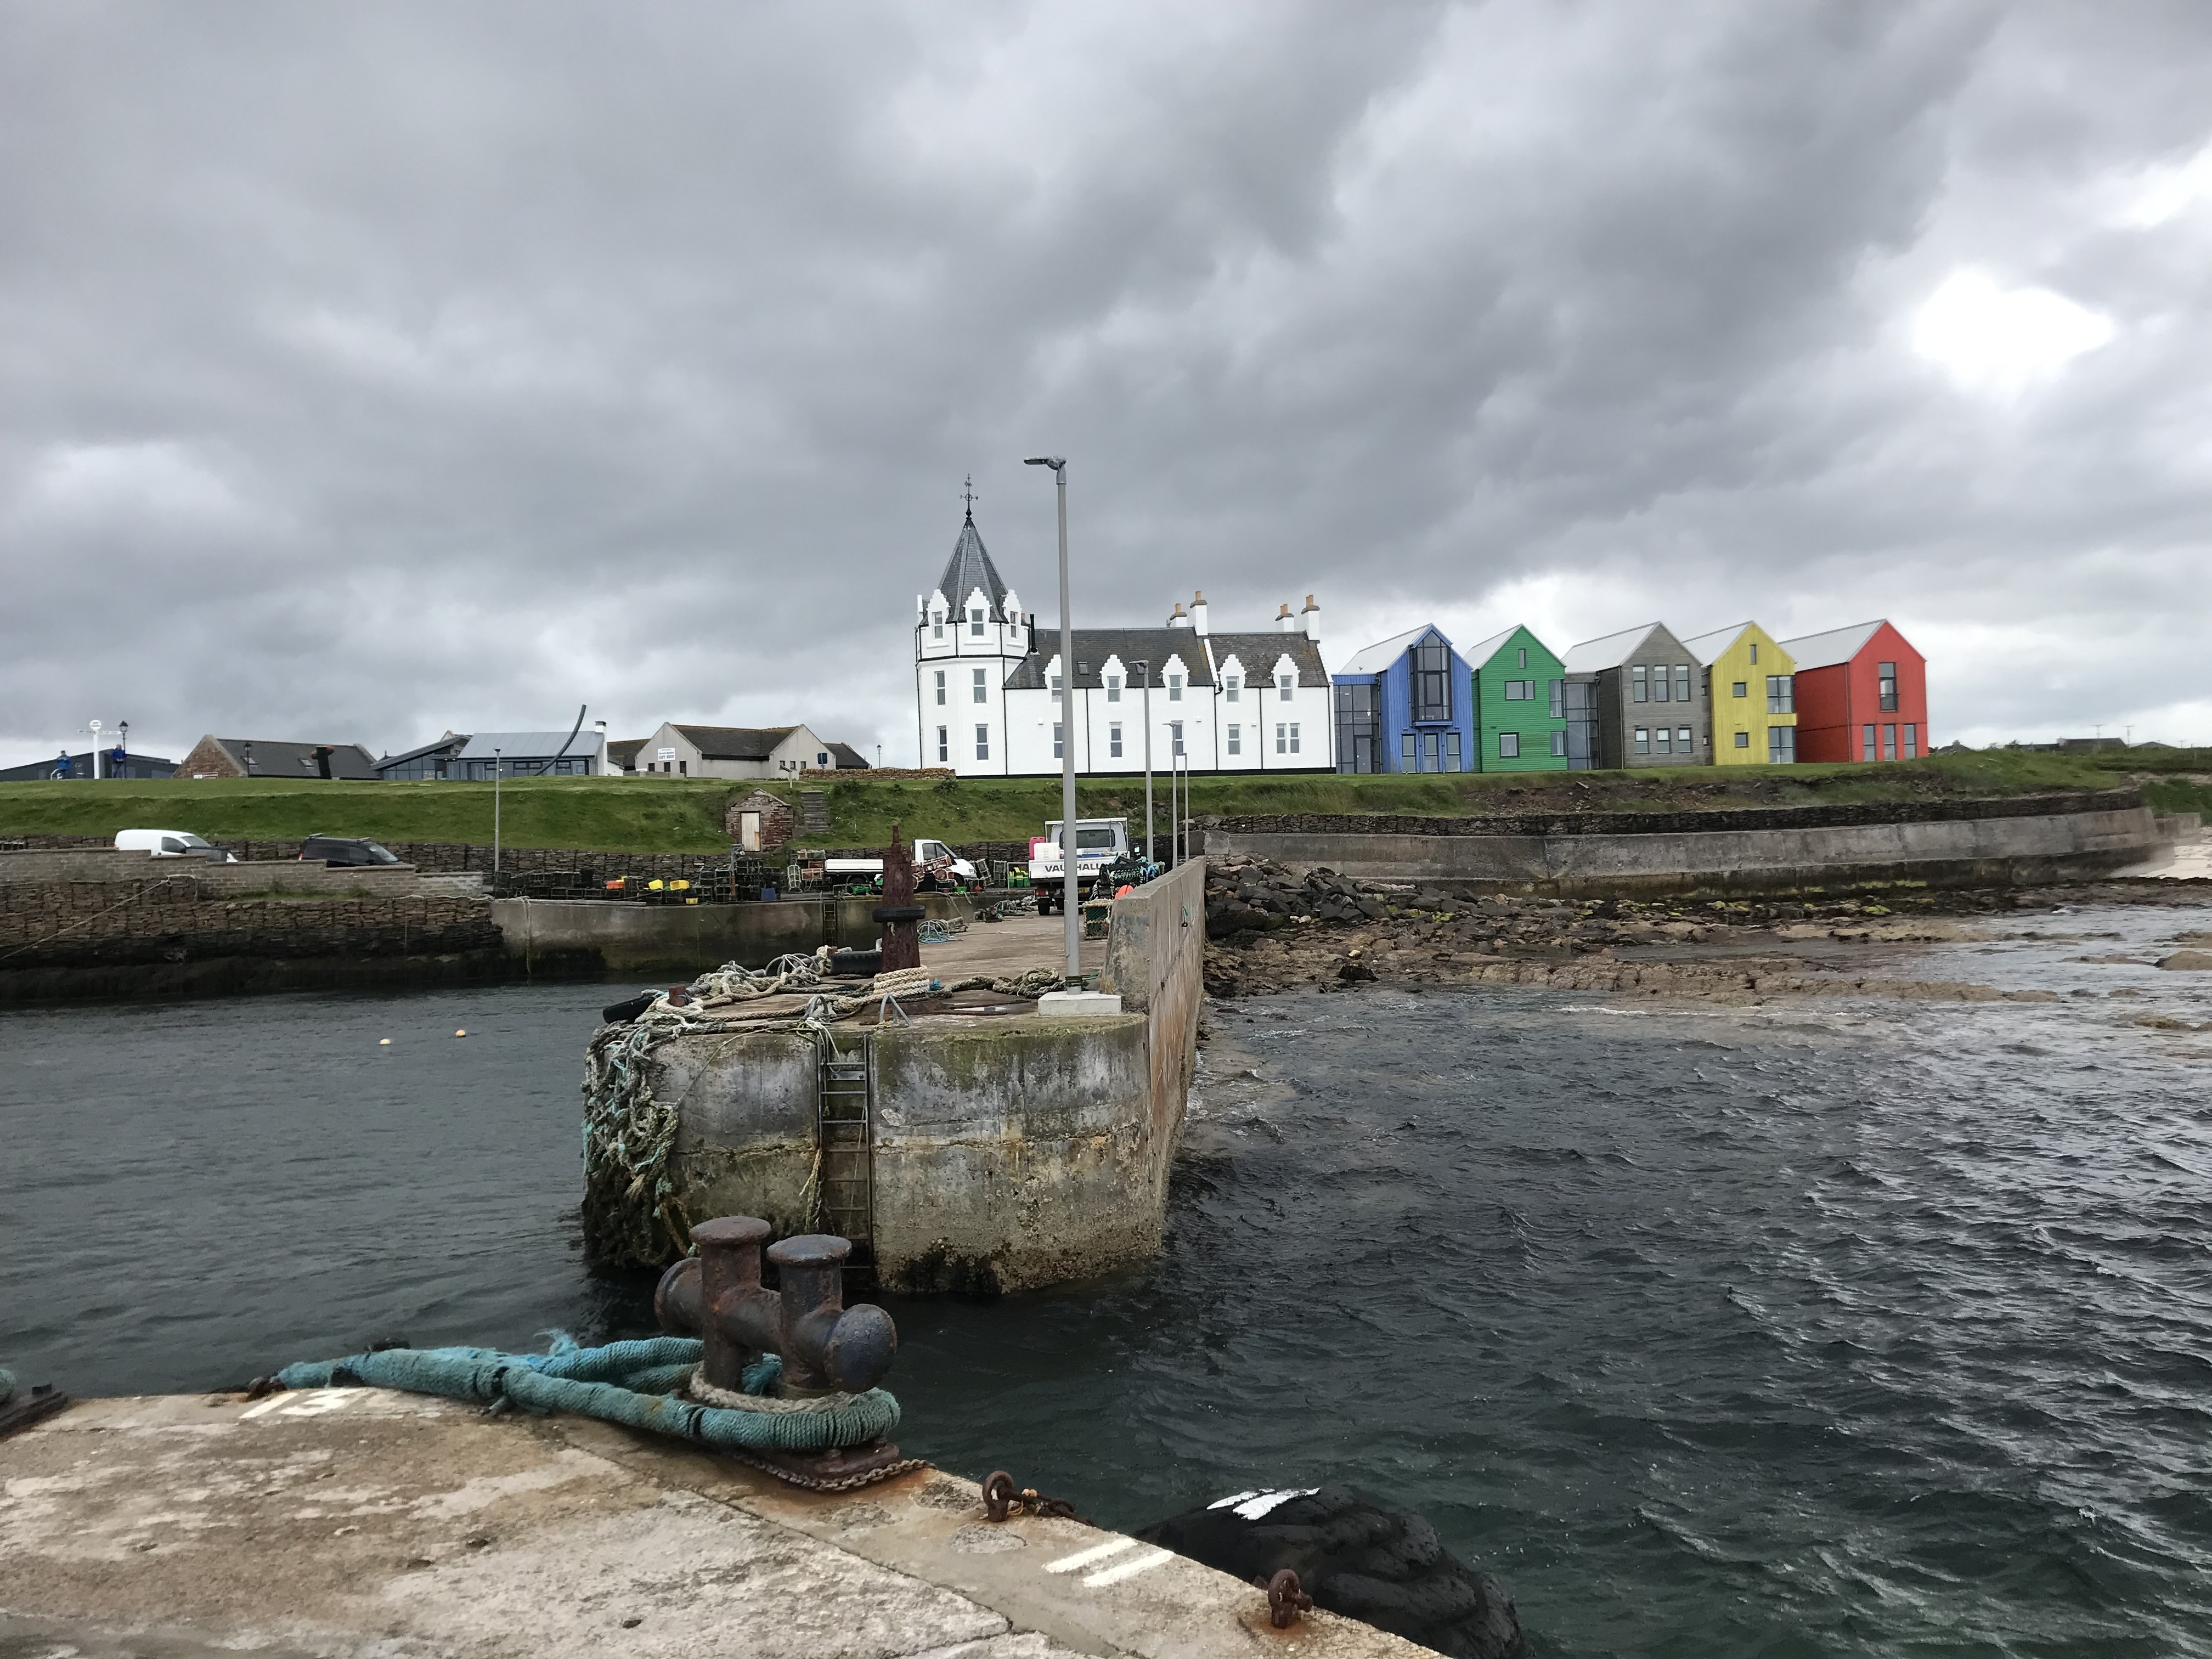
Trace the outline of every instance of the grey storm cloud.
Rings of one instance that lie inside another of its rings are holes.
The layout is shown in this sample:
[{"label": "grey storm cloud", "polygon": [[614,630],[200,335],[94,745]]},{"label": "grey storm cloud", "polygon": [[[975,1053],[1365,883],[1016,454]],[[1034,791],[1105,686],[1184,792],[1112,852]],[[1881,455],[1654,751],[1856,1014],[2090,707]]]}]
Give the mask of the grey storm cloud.
[{"label": "grey storm cloud", "polygon": [[1226,626],[1317,592],[1332,655],[1428,618],[1459,632],[1526,619],[1560,645],[1660,615],[1685,634],[1754,616],[1781,634],[1889,615],[1929,653],[1936,735],[1979,740],[2132,724],[2139,736],[2212,739],[2205,639],[2212,617],[2212,9],[2197,5],[1050,4],[98,3],[0,3],[0,759],[47,754],[96,714],[171,754],[205,731],[353,738],[394,750],[453,729],[563,726],[580,702],[630,735],[666,719],[806,721],[896,763],[913,758],[910,616],[957,534],[966,475],[993,554],[1031,609],[1053,614],[1050,486],[1021,456],[1068,453],[1079,612],[1096,622],[1151,622],[1201,586]]}]

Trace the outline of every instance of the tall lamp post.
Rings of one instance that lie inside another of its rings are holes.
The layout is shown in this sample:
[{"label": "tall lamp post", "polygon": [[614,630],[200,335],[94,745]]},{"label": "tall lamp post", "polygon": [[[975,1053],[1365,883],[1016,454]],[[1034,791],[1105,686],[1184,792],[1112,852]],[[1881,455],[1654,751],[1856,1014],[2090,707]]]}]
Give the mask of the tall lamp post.
[{"label": "tall lamp post", "polygon": [[128,767],[129,756],[128,746],[129,721],[125,720],[118,722],[117,746],[117,756],[123,767],[122,775],[127,779],[130,775]]},{"label": "tall lamp post", "polygon": [[495,830],[493,873],[495,878],[500,871],[501,855],[501,749],[495,747],[494,752],[495,814]]},{"label": "tall lamp post", "polygon": [[1143,671],[1141,718],[1144,728],[1143,749],[1144,752],[1146,816],[1145,857],[1147,866],[1156,863],[1153,824],[1153,775],[1149,700],[1151,662],[1147,659],[1134,659],[1133,665]]},{"label": "tall lamp post", "polygon": [[1080,985],[1078,880],[1079,863],[1074,766],[1072,615],[1068,557],[1066,457],[1028,457],[1024,464],[1050,467],[1056,479],[1060,617],[1061,762],[1063,893],[1065,982],[1071,991]]}]

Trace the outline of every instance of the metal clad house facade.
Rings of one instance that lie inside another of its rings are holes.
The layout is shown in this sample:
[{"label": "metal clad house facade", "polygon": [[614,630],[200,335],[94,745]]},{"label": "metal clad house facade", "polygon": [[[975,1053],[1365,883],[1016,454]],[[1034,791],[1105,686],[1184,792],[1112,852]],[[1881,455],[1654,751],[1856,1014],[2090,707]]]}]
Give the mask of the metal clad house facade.
[{"label": "metal clad house facade", "polygon": [[1571,769],[1613,769],[1710,763],[1711,754],[1703,665],[1663,624],[1653,623],[1577,644],[1563,659]]},{"label": "metal clad house facade", "polygon": [[1794,658],[1798,759],[1807,762],[1869,762],[1914,758],[1929,750],[1924,659],[1887,619],[1786,640],[1780,646]]},{"label": "metal clad house facade", "polygon": [[1555,770],[1568,768],[1568,738],[1565,704],[1565,671],[1560,659],[1524,626],[1516,626],[1471,648],[1475,762],[1473,769],[1486,772]]},{"label": "metal clad house facade", "polygon": [[1684,641],[1685,648],[1705,665],[1705,682],[1711,727],[1708,735],[1710,757],[1715,765],[1791,763],[1796,759],[1793,658],[1756,623],[1747,623]]},{"label": "metal clad house facade", "polygon": [[1471,667],[1438,629],[1425,624],[1366,647],[1333,676],[1338,770],[1344,772],[1460,772],[1475,769],[1476,741]]}]

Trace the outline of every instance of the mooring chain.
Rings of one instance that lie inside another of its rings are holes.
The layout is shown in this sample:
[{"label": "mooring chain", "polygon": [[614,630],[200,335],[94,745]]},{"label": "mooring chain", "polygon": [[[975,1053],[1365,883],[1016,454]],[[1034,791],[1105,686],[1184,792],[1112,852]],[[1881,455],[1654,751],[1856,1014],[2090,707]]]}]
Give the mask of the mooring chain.
[{"label": "mooring chain", "polygon": [[1012,1513],[1020,1512],[1043,1517],[1073,1519],[1085,1526],[1094,1524],[1078,1513],[1071,1503],[1042,1494],[1034,1488],[1018,1488],[1011,1474],[1004,1470],[995,1470],[988,1476],[981,1488],[987,1519],[993,1523],[1003,1523]]}]

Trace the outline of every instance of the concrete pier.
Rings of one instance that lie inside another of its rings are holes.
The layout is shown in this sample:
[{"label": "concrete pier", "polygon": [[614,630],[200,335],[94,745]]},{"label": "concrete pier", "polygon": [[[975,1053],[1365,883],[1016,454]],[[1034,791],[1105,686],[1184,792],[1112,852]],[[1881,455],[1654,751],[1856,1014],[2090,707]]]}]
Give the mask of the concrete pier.
[{"label": "concrete pier", "polygon": [[[508,953],[527,969],[536,965],[560,974],[583,971],[681,973],[686,977],[731,960],[756,967],[787,952],[811,953],[819,946],[860,948],[872,945],[882,930],[872,919],[879,897],[806,897],[763,902],[684,905],[514,898],[492,900],[490,912]],[[966,896],[926,893],[916,897],[933,919],[966,919],[974,909]]]},{"label": "concrete pier", "polygon": [[[1045,1018],[982,992],[979,1002],[876,1026],[872,1012],[835,1030],[840,1046],[866,1053],[872,1078],[872,1215],[862,1227],[833,1226],[868,1242],[881,1283],[904,1291],[1004,1291],[1092,1277],[1149,1257],[1159,1246],[1168,1176],[1194,1060],[1204,945],[1203,864],[1195,862],[1114,902],[1109,939],[1087,947],[1103,988],[1121,996],[1121,1014],[1070,1019]],[[677,1109],[679,1125],[670,1163],[679,1201],[688,1215],[759,1215],[784,1233],[813,1230],[821,1176],[818,1048],[812,1035],[785,1029],[686,1035],[653,1050],[653,1094]],[[1063,965],[1058,919],[975,926],[957,941],[923,948],[923,964],[946,979]],[[804,997],[759,1008],[763,1020],[789,1020]]]},{"label": "concrete pier", "polygon": [[[489,1417],[473,1407],[369,1388],[86,1401],[0,1443],[0,1652],[38,1659],[210,1659],[240,1651],[321,1659],[1072,1659],[1078,1655],[1209,1659],[1283,1651],[1332,1659],[1416,1659],[1426,1650],[1358,1623],[1315,1611],[1285,1632],[1269,1626],[1262,1591],[1193,1562],[1073,1521],[1021,1516],[988,1524],[975,1483],[928,1469],[844,1495],[805,1494],[732,1462],[586,1419]],[[1049,1472],[1015,1472],[1048,1488]]]}]

